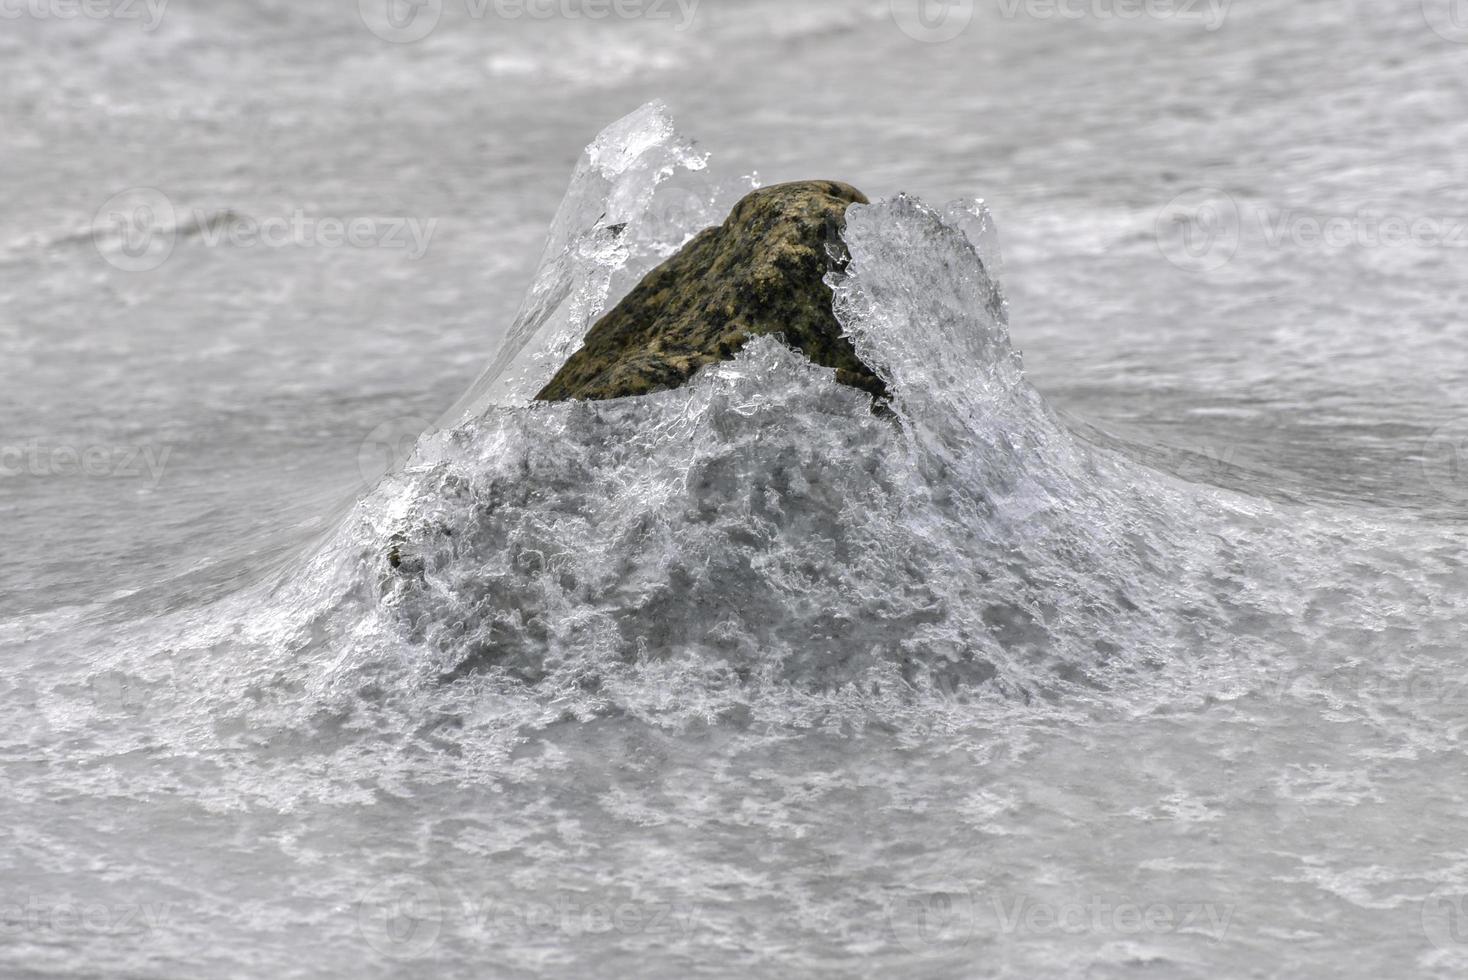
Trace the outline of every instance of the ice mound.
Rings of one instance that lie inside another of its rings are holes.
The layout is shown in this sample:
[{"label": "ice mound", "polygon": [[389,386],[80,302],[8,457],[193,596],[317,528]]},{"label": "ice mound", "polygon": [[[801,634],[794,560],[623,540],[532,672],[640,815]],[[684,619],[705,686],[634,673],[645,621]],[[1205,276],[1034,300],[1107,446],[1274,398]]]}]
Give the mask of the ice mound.
[{"label": "ice mound", "polygon": [[1139,703],[1173,704],[1313,660],[1386,663],[1408,635],[1434,656],[1456,656],[1462,590],[1459,548],[1420,529],[1317,508],[1307,513],[1169,477],[1074,434],[1030,384],[1010,339],[993,219],[976,200],[934,208],[903,194],[847,211],[844,270],[830,277],[834,315],[859,357],[879,375],[890,396],[886,410],[772,337],[762,337],[673,390],[599,402],[532,401],[603,311],[749,190],[709,179],[703,160],[655,104],[611,126],[589,148],[555,224],[540,271],[497,359],[446,421],[289,568],[188,621],[176,639],[122,643],[130,677],[209,690],[191,702],[208,715],[266,698],[300,725],[389,703],[408,730],[444,717],[503,730],[614,711],[674,722],[747,714],[784,724],[841,716],[930,729],[953,702],[983,701],[982,717],[1043,701],[1060,711],[1122,689]]},{"label": "ice mound", "polygon": [[1158,614],[1151,592],[1191,574],[1154,530],[1179,524],[1155,512],[1171,498],[1161,483],[1146,495],[1097,474],[1111,463],[1060,426],[1027,380],[1008,336],[991,217],[978,201],[937,211],[906,195],[850,208],[845,236],[850,266],[832,279],[835,313],[862,358],[892,392],[891,414],[873,416],[869,398],[772,338],[756,338],[734,360],[708,366],[684,388],[607,402],[530,403],[530,397],[611,301],[616,280],[626,284],[720,212],[685,209],[683,228],[660,226],[662,192],[713,203],[717,192],[691,192],[672,178],[703,164],[654,105],[613,126],[590,147],[556,223],[545,262],[504,350],[450,425],[423,438],[407,465],[376,488],[304,575],[350,581],[337,608],[320,610],[316,628],[351,637],[338,668],[384,656],[407,658],[421,676],[440,679],[489,674],[518,682],[596,690],[622,669],[661,662],[737,685],[755,681],[814,688],[887,682],[1040,694],[1057,680],[1081,678],[1124,651],[1133,658],[1196,639],[1187,623]]}]

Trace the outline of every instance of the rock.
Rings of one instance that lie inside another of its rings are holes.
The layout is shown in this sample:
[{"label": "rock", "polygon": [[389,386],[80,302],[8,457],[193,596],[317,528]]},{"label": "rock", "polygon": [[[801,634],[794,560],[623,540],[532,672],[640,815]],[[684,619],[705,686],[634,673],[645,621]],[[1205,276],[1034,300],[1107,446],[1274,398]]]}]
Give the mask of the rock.
[{"label": "rock", "polygon": [[706,229],[650,274],[588,332],[583,344],[537,397],[539,401],[597,400],[639,395],[681,386],[706,364],[731,358],[752,336],[778,334],[817,364],[836,369],[838,381],[884,398],[883,381],[859,359],[832,312],[832,292],[823,279],[838,262],[827,245],[837,246],[848,206],[868,200],[851,186],[833,180],[783,184],[755,191],[738,203],[722,226]]}]

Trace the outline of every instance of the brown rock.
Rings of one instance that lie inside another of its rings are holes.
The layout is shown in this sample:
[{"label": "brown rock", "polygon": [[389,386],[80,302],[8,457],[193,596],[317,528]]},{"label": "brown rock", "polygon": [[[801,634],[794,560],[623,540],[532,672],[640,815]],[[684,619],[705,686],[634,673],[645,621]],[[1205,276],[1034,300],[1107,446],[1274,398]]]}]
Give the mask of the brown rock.
[{"label": "brown rock", "polygon": [[832,294],[823,277],[839,262],[839,231],[844,228],[846,210],[852,203],[868,203],[861,191],[837,181],[787,183],[755,191],[739,202],[723,225],[705,230],[649,275],[589,331],[583,344],[537,397],[543,401],[611,399],[680,387],[706,364],[731,358],[753,336],[778,334],[817,364],[836,369],[838,381],[884,397],[885,385],[857,356],[832,312]]}]

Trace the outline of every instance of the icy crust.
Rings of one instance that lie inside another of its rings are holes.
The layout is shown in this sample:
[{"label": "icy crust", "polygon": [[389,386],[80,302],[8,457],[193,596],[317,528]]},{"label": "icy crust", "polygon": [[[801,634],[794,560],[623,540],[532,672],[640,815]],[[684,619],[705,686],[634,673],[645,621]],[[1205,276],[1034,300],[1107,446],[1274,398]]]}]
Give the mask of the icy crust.
[{"label": "icy crust", "polygon": [[1160,484],[1139,494],[1052,418],[1009,342],[993,221],[981,202],[956,202],[940,213],[907,196],[851,209],[846,237],[851,260],[845,277],[832,281],[837,315],[862,357],[891,385],[891,412],[873,414],[870,400],[770,338],[750,343],[733,361],[710,366],[683,389],[604,403],[527,404],[528,396],[561,362],[608,303],[616,280],[626,281],[715,218],[714,194],[669,179],[704,165],[655,103],[610,126],[588,149],[553,228],[544,263],[501,354],[441,431],[425,435],[409,463],[375,490],[281,594],[308,627],[298,637],[334,638],[334,675],[344,679],[404,670],[426,684],[473,675],[586,691],[613,684],[629,665],[673,664],[683,674],[822,690],[884,678],[910,685],[1042,695],[1062,681],[1089,681],[1124,651],[1134,663],[1198,641],[1196,628],[1157,613],[1155,583],[1177,584],[1216,563],[1157,531],[1182,524],[1163,512],[1173,494]]},{"label": "icy crust", "polygon": [[[1301,650],[1389,652],[1402,628],[1443,639],[1453,618],[1414,599],[1410,576],[1356,575],[1394,550],[1422,554],[1422,546],[1344,515],[1279,513],[1265,503],[1181,483],[1076,438],[1030,385],[1008,336],[992,218],[978,201],[935,210],[905,195],[850,210],[845,238],[851,261],[834,287],[836,313],[862,358],[889,383],[891,411],[874,415],[868,399],[772,339],[759,340],[678,390],[604,403],[525,404],[522,399],[624,282],[704,225],[710,196],[659,178],[668,159],[694,160],[657,106],[614,125],[588,151],[527,308],[504,355],[485,377],[510,381],[443,430],[424,436],[409,464],[382,482],[273,596],[269,612],[242,625],[242,640],[281,652],[290,683],[319,693],[443,691],[468,678],[473,689],[536,688],[535,702],[581,712],[685,710],[708,717],[739,703],[749,710],[789,694],[906,688],[1027,701],[1154,676],[1191,691],[1194,671],[1292,662]],[[617,247],[584,246],[615,226]]]},{"label": "icy crust", "polygon": [[[834,376],[771,340],[758,340],[735,361],[706,371],[692,388],[635,399],[493,412],[480,427],[448,437],[441,458],[417,473],[413,496],[430,504],[411,521],[427,534],[410,534],[412,573],[383,576],[381,597],[390,613],[457,670],[498,666],[530,681],[558,672],[591,677],[606,665],[648,658],[715,659],[744,674],[767,669],[824,683],[853,680],[878,658],[901,657],[907,640],[943,615],[922,582],[924,561],[914,542],[885,524],[895,486],[883,452],[896,443],[892,425],[870,413],[868,397],[835,384]],[[953,660],[981,673],[987,671],[968,648],[953,650]]]},{"label": "icy crust", "polygon": [[[608,126],[585,150],[551,226],[536,275],[500,349],[486,371],[444,417],[444,424],[453,424],[497,404],[524,404],[552,377],[607,306],[615,275],[626,268],[648,267],[702,227],[716,223],[716,212],[705,182],[687,178],[706,169],[706,160],[676,129],[665,104],[654,101]],[[661,189],[663,184],[680,175],[688,182]]]},{"label": "icy crust", "polygon": [[[893,387],[892,413],[873,414],[870,400],[771,338],[753,341],[733,361],[709,367],[686,388],[620,401],[489,408],[482,417],[424,439],[410,465],[367,500],[352,528],[355,575],[372,595],[369,616],[398,647],[420,651],[419,669],[443,678],[490,671],[522,682],[597,688],[626,664],[674,661],[739,682],[754,679],[821,689],[888,675],[912,684],[1039,694],[1108,662],[1119,650],[1156,652],[1186,639],[1154,614],[1148,584],[1186,577],[1186,570],[1159,557],[1177,550],[1145,536],[1171,519],[1144,512],[1167,493],[1107,495],[1094,457],[1053,420],[1027,381],[1004,328],[1002,296],[965,231],[914,199],[901,197],[851,211],[849,274],[836,285],[836,310],[862,355]],[[354,611],[328,632],[363,628]]]}]

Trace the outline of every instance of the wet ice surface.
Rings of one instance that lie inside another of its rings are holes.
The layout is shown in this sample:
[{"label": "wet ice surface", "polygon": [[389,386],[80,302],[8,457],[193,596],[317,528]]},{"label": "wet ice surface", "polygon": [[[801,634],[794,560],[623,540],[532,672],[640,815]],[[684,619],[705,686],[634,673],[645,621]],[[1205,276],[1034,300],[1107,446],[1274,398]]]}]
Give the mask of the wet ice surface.
[{"label": "wet ice surface", "polygon": [[[136,476],[29,472],[0,479],[9,561],[0,569],[5,847],[0,956],[8,973],[71,976],[1301,976],[1461,975],[1468,952],[1453,914],[1468,885],[1461,841],[1465,488],[1448,464],[1463,413],[1462,250],[1269,241],[1280,212],[1351,216],[1363,205],[1448,223],[1464,206],[1463,49],[1424,29],[1418,5],[1235,5],[1218,32],[1180,23],[981,21],[947,45],[913,43],[884,8],[709,5],[689,32],[646,24],[445,24],[420,45],[379,45],[347,9],[284,7],[255,16],[205,4],[171,11],[153,36],[106,24],[18,22],[2,53],[28,68],[5,98],[4,402],[19,442],[171,452],[154,480],[140,451]],[[891,419],[775,345],[761,342],[684,390],[619,404],[522,406],[573,332],[757,168],[761,178],[842,177],[881,201],[853,212],[837,310],[865,356],[896,382]],[[439,218],[422,260],[388,249],[227,247],[189,238],[153,273],[128,273],[103,261],[89,240],[93,212],[119,189],[162,187],[180,210]],[[1170,200],[1199,188],[1225,191],[1242,215],[1233,259],[1207,272],[1170,262],[1155,229]],[[581,145],[650,96],[665,96],[714,163],[707,173],[662,124],[614,128],[583,195],[552,218]],[[972,212],[940,203],[982,195],[999,219],[1010,321],[994,300],[994,244]],[[458,404],[400,474],[377,483],[387,452]],[[573,263],[534,278],[546,229],[577,246]],[[521,358],[490,364],[511,323],[524,327]],[[516,312],[532,278],[561,299]]]}]

